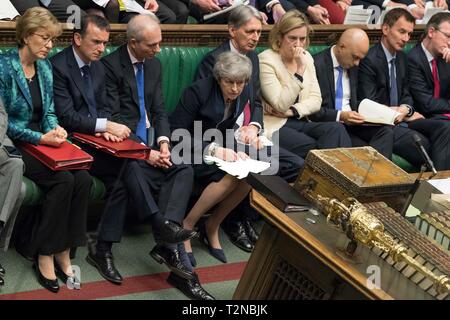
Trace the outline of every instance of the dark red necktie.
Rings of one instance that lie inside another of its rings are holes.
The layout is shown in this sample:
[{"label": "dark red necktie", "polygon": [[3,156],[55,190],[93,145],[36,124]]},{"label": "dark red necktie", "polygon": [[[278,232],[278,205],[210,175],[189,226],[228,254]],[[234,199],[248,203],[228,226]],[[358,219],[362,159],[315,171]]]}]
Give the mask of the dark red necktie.
[{"label": "dark red necktie", "polygon": [[437,98],[437,100],[440,96],[440,85],[437,66],[437,61],[438,60],[434,59],[432,61],[432,73],[434,85],[434,98]]},{"label": "dark red necktie", "polygon": [[[432,73],[434,85],[434,92],[433,96],[435,99],[439,99],[440,97],[440,84],[439,79],[437,66],[437,62],[436,58],[432,60]],[[444,116],[446,116],[450,118],[450,114],[444,114]]]},{"label": "dark red necktie", "polygon": [[248,126],[250,122],[251,114],[250,108],[250,104],[248,101],[244,108],[244,117],[243,126]]}]

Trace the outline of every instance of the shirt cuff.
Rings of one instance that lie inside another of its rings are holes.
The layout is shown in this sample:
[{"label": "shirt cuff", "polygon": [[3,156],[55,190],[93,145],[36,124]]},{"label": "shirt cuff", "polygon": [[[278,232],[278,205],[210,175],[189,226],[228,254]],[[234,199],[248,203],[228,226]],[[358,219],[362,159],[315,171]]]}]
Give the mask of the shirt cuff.
[{"label": "shirt cuff", "polygon": [[255,122],[250,122],[249,125],[253,125],[257,127],[258,127],[258,134],[261,132],[262,128],[262,127],[259,123]]},{"label": "shirt cuff", "polygon": [[278,0],[271,0],[273,1],[269,1],[266,5],[266,8],[267,12],[271,12],[272,8],[275,4],[279,4],[281,2]]},{"label": "shirt cuff", "polygon": [[164,141],[168,141],[166,142],[170,143],[170,139],[168,137],[164,136],[161,136],[157,138],[157,143],[159,146],[160,142]]},{"label": "shirt cuff", "polygon": [[409,5],[408,4],[408,9],[412,10],[413,9],[417,7],[418,6],[414,3]]},{"label": "shirt cuff", "polygon": [[95,131],[96,132],[106,132],[107,124],[107,118],[97,118],[96,122]]},{"label": "shirt cuff", "polygon": [[338,123],[340,121],[340,117],[341,111],[337,111],[337,115],[336,120]]},{"label": "shirt cuff", "polygon": [[384,0],[382,4],[382,8],[386,8],[387,4],[392,0]]}]

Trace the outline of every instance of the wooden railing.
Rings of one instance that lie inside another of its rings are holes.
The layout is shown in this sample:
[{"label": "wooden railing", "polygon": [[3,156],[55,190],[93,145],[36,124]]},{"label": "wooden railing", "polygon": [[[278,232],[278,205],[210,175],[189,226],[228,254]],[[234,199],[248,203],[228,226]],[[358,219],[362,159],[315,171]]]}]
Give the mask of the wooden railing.
[{"label": "wooden railing", "polygon": [[[161,25],[163,36],[163,45],[168,46],[187,46],[191,47],[202,46],[208,46],[215,47],[228,38],[228,29],[226,25],[200,25],[189,24],[185,25]],[[356,26],[342,25],[314,25],[311,37],[311,45],[330,45],[344,30]],[[15,22],[0,22],[0,46],[11,46],[16,43],[15,36]],[[116,24],[111,25],[110,45],[119,45],[125,42],[126,36],[126,25]],[[72,36],[72,25],[68,24],[63,24],[64,30],[63,34],[58,40],[59,45],[66,45],[70,44]],[[381,33],[381,29],[374,27],[362,26],[358,26],[366,31],[372,43],[376,42],[380,39]],[[268,37],[271,26],[264,26],[260,41],[260,45],[267,47]],[[410,41],[417,41],[423,33],[424,26],[416,26]]]}]

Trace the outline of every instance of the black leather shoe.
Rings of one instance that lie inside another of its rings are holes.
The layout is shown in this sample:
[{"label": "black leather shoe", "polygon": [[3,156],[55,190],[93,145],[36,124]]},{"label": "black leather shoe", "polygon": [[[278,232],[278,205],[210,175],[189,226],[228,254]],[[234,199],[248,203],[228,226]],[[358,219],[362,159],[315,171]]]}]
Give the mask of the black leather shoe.
[{"label": "black leather shoe", "polygon": [[0,286],[3,286],[4,284],[4,278],[3,280],[2,276],[0,276]]},{"label": "black leather shoe", "polygon": [[57,279],[48,279],[44,277],[40,271],[37,261],[33,266],[34,270],[35,269],[38,280],[38,281],[41,285],[41,286],[50,291],[54,293],[56,293],[58,292],[60,288]]},{"label": "black leather shoe", "polygon": [[74,289],[79,290],[81,289],[81,283],[79,279],[74,275],[72,276],[68,276],[55,262],[55,273],[58,278],[70,289]]},{"label": "black leather shoe", "polygon": [[93,266],[96,267],[100,274],[107,280],[115,284],[121,284],[123,281],[123,279],[119,272],[115,267],[112,253],[108,253],[103,256],[94,255],[89,253],[85,260]]},{"label": "black leather shoe", "polygon": [[255,245],[259,238],[259,234],[258,232],[253,225],[250,220],[246,219],[243,221],[243,225],[247,234],[248,238],[253,245]]},{"label": "black leather shoe", "polygon": [[5,275],[6,271],[0,263],[0,276],[4,276]]},{"label": "black leather shoe", "polygon": [[206,291],[201,285],[198,278],[198,275],[194,273],[194,277],[188,280],[180,277],[173,273],[170,273],[169,277],[167,278],[167,282],[179,290],[188,297],[194,300],[215,300],[215,298]]},{"label": "black leather shoe", "polygon": [[193,279],[194,273],[184,266],[180,259],[180,253],[177,249],[171,250],[158,244],[150,251],[149,255],[159,263],[164,263],[171,271],[175,273],[179,276],[186,279]]},{"label": "black leather shoe", "polygon": [[222,227],[232,243],[241,249],[247,252],[252,252],[254,246],[248,237],[243,224],[243,223],[239,221],[237,222],[228,223],[223,226]]},{"label": "black leather shoe", "polygon": [[155,235],[155,239],[162,242],[171,243],[176,243],[183,242],[192,238],[197,235],[197,232],[193,230],[187,230],[182,228],[175,223],[169,220],[167,220],[162,224],[154,231]]}]

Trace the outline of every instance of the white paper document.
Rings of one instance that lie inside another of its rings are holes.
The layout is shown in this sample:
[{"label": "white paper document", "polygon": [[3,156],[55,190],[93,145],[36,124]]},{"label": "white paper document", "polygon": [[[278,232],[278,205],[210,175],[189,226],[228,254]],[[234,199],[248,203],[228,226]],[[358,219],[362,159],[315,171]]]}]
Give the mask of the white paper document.
[{"label": "white paper document", "polygon": [[241,5],[247,5],[249,2],[249,0],[235,0],[232,5],[223,9],[219,11],[204,15],[202,19],[207,20],[219,15],[223,14],[230,11],[237,7]]},{"label": "white paper document", "polygon": [[0,20],[11,20],[20,15],[13,5],[11,3],[9,0],[7,0],[0,5]]},{"label": "white paper document", "polygon": [[380,124],[394,125],[396,117],[401,114],[390,107],[376,102],[369,99],[365,99],[361,101],[361,102],[358,108],[358,112],[364,117],[365,122]]},{"label": "white paper document", "polygon": [[250,172],[255,173],[259,173],[269,168],[271,163],[251,159],[249,158],[245,160],[239,158],[239,160],[232,162],[228,162],[220,159],[216,157],[205,156],[205,160],[208,161],[213,162],[222,170],[233,176],[237,177],[239,179],[245,178]]},{"label": "white paper document", "polygon": [[99,6],[103,7],[107,7],[106,6],[110,0],[91,0]]},{"label": "white paper document", "polygon": [[154,13],[148,10],[144,9],[137,1],[133,0],[122,0],[125,6],[126,12],[133,12],[141,14],[154,15]]},{"label": "white paper document", "polygon": [[346,15],[344,20],[344,24],[360,24],[365,25],[369,23],[372,15],[373,11],[372,9],[364,9],[362,5],[358,6],[352,6],[348,7]]},{"label": "white paper document", "polygon": [[447,179],[433,179],[426,181],[440,191],[443,194],[450,194],[450,178],[445,178]]},{"label": "white paper document", "polygon": [[430,2],[426,2],[425,9],[424,17],[420,20],[416,20],[416,24],[427,24],[431,17],[437,13],[442,12],[446,11],[445,10],[441,8],[434,7],[434,5],[432,1],[428,1]]}]

